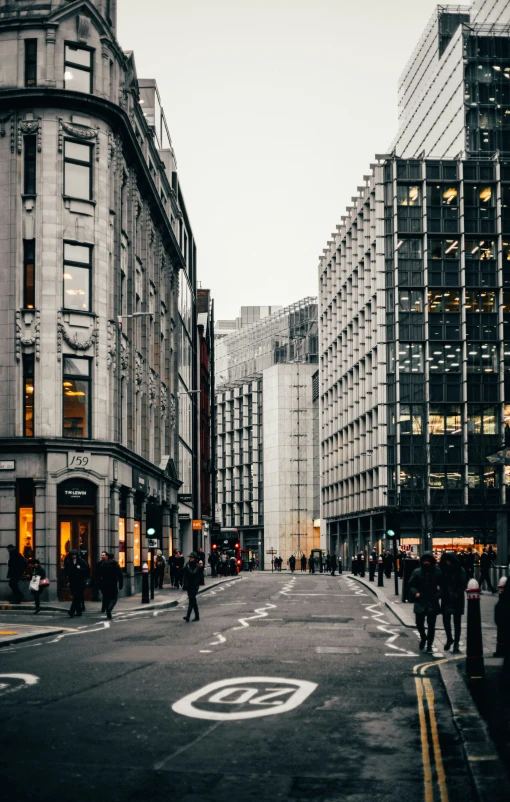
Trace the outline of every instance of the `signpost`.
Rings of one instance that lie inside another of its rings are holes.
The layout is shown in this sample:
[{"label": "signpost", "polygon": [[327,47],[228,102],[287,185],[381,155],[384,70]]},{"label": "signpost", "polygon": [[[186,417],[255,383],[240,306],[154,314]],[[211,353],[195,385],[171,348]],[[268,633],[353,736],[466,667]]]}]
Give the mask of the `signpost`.
[{"label": "signpost", "polygon": [[277,552],[278,551],[274,549],[270,549],[266,551],[266,553],[272,555],[271,558],[272,573],[274,571],[274,567],[273,554],[274,556]]}]

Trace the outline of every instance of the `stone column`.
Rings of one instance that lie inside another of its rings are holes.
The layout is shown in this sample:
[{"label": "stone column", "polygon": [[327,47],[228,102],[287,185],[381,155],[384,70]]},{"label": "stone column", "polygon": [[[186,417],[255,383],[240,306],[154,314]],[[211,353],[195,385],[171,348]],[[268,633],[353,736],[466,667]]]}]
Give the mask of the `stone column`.
[{"label": "stone column", "polygon": [[115,560],[119,549],[118,528],[118,524],[120,509],[120,485],[115,481],[110,484],[110,504],[109,508],[110,516],[110,525],[109,546],[107,550],[114,552]]},{"label": "stone column", "polygon": [[95,554],[89,554],[89,564],[98,562],[101,551],[105,550],[110,551],[109,541],[110,539],[110,518],[109,514],[110,496],[110,490],[107,478],[97,486],[96,497],[96,518],[98,530],[97,531],[97,543],[98,547]]},{"label": "stone column", "polygon": [[165,502],[163,503],[162,524],[162,546],[163,556],[167,559],[170,552],[172,532],[171,525],[171,516],[169,504]]},{"label": "stone column", "polygon": [[148,562],[148,551],[147,547],[146,526],[146,510],[149,496],[145,494],[142,504],[141,520],[140,525],[141,549],[141,558],[142,566],[144,562]]},{"label": "stone column", "polygon": [[45,84],[52,87],[56,86],[55,71],[55,54],[56,32],[56,27],[54,28],[48,28],[46,31],[46,69]]},{"label": "stone column", "polygon": [[101,52],[102,54],[102,93],[104,97],[109,98],[109,89],[110,67],[110,54],[109,49],[106,43],[102,42]]},{"label": "stone column", "polygon": [[51,552],[49,545],[50,537],[50,533],[46,531],[46,494],[47,490],[45,481],[34,480],[34,533],[35,555],[45,570],[48,578],[51,580],[56,580],[56,562],[57,558],[56,551]]},{"label": "stone column", "polygon": [[135,591],[134,552],[134,490],[130,489],[127,494],[126,501],[126,568],[127,572],[126,585],[126,595],[133,595]]}]

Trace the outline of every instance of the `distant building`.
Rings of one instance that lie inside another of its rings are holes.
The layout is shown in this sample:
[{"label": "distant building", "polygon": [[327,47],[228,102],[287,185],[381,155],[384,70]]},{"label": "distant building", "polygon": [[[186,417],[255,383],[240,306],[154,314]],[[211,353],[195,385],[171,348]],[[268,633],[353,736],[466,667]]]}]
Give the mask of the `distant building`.
[{"label": "distant building", "polygon": [[314,471],[313,376],[318,370],[318,327],[316,298],[307,298],[245,327],[216,343],[216,430],[217,474],[216,519],[224,526],[240,529],[242,547],[258,555],[261,565],[272,556],[266,552],[273,550],[286,561],[292,554],[301,555],[320,545],[318,532],[314,530],[314,488],[318,486],[318,475]]},{"label": "distant building", "polygon": [[207,547],[213,520],[213,500],[216,483],[215,478],[215,459],[213,451],[214,399],[214,305],[209,289],[197,289],[197,317],[198,339],[199,369],[199,427],[200,471],[199,481],[200,489],[200,506],[197,517],[202,520],[202,546]]},{"label": "distant building", "polygon": [[215,324],[215,339],[217,340],[259,320],[268,317],[283,308],[278,306],[245,306],[241,307],[240,314],[235,320],[218,320]]}]

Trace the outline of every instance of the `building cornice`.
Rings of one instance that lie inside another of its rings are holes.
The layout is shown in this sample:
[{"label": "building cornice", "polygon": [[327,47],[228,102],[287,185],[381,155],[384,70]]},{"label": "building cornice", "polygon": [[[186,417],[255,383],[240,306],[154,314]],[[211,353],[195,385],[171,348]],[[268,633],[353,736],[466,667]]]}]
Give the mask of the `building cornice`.
[{"label": "building cornice", "polygon": [[120,134],[126,154],[130,156],[134,165],[141,190],[145,190],[151,208],[151,212],[164,233],[165,244],[170,250],[179,267],[185,270],[186,264],[157,189],[131,125],[129,117],[126,111],[110,101],[95,95],[91,95],[45,86],[45,87],[2,89],[0,93],[0,114],[4,109],[17,110],[33,106],[70,110],[81,115],[87,114],[98,117],[106,122],[116,132]]}]

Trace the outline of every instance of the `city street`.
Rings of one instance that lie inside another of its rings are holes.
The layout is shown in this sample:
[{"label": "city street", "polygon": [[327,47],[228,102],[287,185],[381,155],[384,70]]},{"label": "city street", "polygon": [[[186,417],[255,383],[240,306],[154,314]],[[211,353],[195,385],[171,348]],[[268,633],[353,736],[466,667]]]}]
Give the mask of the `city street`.
[{"label": "city street", "polygon": [[445,694],[434,667],[417,677],[414,667],[443,658],[439,652],[429,659],[418,651],[416,633],[406,628],[365,588],[348,577],[284,573],[246,574],[199,597],[201,621],[185,624],[182,607],[158,611],[120,613],[109,623],[97,614],[73,621],[59,614],[0,613],[1,629],[24,624],[64,628],[60,635],[0,649],[0,770],[10,798],[29,800],[186,800],[313,800],[317,802],[414,799],[470,802],[474,799],[464,758]]}]

